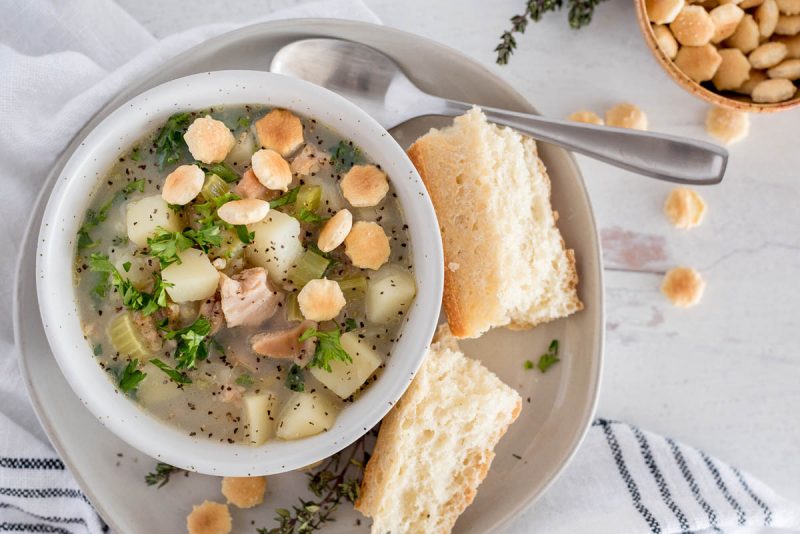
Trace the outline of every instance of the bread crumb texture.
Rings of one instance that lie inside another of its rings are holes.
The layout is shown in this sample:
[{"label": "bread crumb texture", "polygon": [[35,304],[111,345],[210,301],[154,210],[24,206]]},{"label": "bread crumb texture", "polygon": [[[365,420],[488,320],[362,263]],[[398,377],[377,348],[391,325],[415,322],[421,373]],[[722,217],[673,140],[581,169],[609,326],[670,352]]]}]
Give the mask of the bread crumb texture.
[{"label": "bread crumb texture", "polygon": [[243,509],[251,508],[263,503],[267,484],[266,476],[256,476],[254,477],[224,477],[221,486],[222,493],[230,504]]},{"label": "bread crumb texture", "polygon": [[187,517],[187,524],[188,534],[227,534],[231,532],[232,528],[232,519],[227,505],[209,501],[204,501],[202,504],[194,506],[191,512]]},{"label": "bread crumb texture", "polygon": [[739,141],[743,139],[748,135],[750,122],[748,114],[744,112],[717,107],[712,107],[707,114],[705,125],[708,133],[720,141],[726,144],[731,144]]},{"label": "bread crumb texture", "polygon": [[663,281],[661,288],[662,293],[677,307],[690,307],[695,305],[701,300],[705,287],[705,283],[700,274],[692,268],[686,267],[676,267],[667,272]]},{"label": "bread crumb texture", "polygon": [[404,395],[383,421],[373,454],[366,468],[356,509],[373,519],[372,534],[421,534],[450,532],[458,517],[473,500],[480,484],[488,472],[494,456],[493,449],[520,412],[521,400],[520,395],[477,361],[465,358],[446,326],[439,330],[420,370]]},{"label": "bread crumb texture", "polygon": [[453,126],[439,130],[433,129],[410,147],[408,153],[419,172],[432,199],[441,230],[446,266],[459,265],[457,269],[445,268],[444,305],[452,332],[458,338],[477,337],[491,328],[515,323],[532,326],[569,315],[583,307],[577,293],[578,279],[573,251],[566,248],[556,224],[556,219],[550,203],[551,185],[543,163],[538,157],[535,142],[513,130],[489,124],[480,109],[475,108],[454,120]]}]

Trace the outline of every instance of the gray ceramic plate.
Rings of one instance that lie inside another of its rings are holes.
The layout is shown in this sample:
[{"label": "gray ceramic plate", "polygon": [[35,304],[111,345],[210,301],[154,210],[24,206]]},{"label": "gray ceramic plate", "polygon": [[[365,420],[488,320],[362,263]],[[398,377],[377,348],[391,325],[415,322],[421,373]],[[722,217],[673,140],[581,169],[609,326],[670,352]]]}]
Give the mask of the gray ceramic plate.
[{"label": "gray ceramic plate", "polygon": [[[307,36],[329,36],[359,41],[384,51],[400,63],[418,85],[431,93],[471,102],[522,111],[535,111],[524,98],[480,65],[454,50],[410,34],[370,24],[327,20],[293,20],[260,24],[215,38],[183,54],[138,86],[123,91],[87,124],[53,169],[28,228],[19,267],[15,299],[15,334],[22,351],[22,370],[35,408],[48,436],[101,514],[116,531],[128,533],[177,532],[185,530],[185,515],[193,505],[207,499],[220,500],[219,479],[197,475],[177,479],[161,490],[145,486],[143,476],[155,463],[115,438],[83,408],[61,375],[42,332],[33,276],[35,238],[44,202],[61,167],[78,142],[104,116],[140,91],[173,78],[199,72],[223,69],[268,69],[273,53],[284,44]],[[522,531],[524,525],[512,523],[515,516],[546,490],[571,459],[591,421],[598,394],[601,369],[604,324],[601,256],[591,206],[576,163],[566,151],[543,145],[539,149],[553,182],[553,204],[560,214],[559,226],[569,247],[575,248],[581,280],[580,294],[587,308],[575,316],[526,332],[495,331],[462,345],[467,355],[480,359],[525,399],[521,415],[499,445],[492,468],[475,501],[458,522],[456,532],[485,533],[505,526]],[[274,508],[288,506],[305,494],[305,475],[291,473],[270,478],[266,505],[247,512],[235,511],[234,531],[253,531],[256,526],[271,526]],[[561,341],[562,361],[545,375],[522,368],[525,359],[535,359],[555,337]],[[445,124],[440,118],[420,118],[392,132],[404,147],[432,126]],[[358,514],[345,506],[327,532],[354,532]]]}]

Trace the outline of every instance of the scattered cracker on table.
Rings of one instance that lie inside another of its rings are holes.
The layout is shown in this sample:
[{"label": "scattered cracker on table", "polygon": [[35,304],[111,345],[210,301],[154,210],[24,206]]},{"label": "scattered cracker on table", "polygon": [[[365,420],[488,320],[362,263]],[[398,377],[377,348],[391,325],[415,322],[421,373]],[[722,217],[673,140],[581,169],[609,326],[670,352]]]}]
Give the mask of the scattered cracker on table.
[{"label": "scattered cracker on table", "polygon": [[266,476],[256,476],[254,477],[224,477],[222,481],[221,488],[222,493],[230,504],[242,509],[251,508],[263,503],[267,482]]},{"label": "scattered cracker on table", "polygon": [[639,108],[635,105],[630,103],[621,103],[614,106],[607,111],[605,117],[605,121],[608,126],[644,130],[648,130],[648,122],[646,114]]},{"label": "scattered cracker on table", "polygon": [[189,534],[229,534],[232,529],[232,519],[227,505],[205,500],[202,504],[194,506],[191,512],[187,517],[187,528]]},{"label": "scattered cracker on table", "polygon": [[677,307],[690,307],[695,305],[701,300],[705,287],[705,283],[699,273],[693,269],[688,267],[676,267],[667,272],[663,281],[661,288],[662,293]]},{"label": "scattered cracker on table", "polygon": [[700,195],[694,191],[687,188],[676,188],[670,193],[665,202],[664,207],[664,213],[668,220],[677,228],[687,229],[700,225],[705,215],[707,209],[707,205]]},{"label": "scattered cracker on table", "polygon": [[731,144],[739,141],[745,138],[749,131],[749,115],[744,112],[717,107],[712,107],[708,112],[705,123],[706,131],[712,136],[726,144]]}]

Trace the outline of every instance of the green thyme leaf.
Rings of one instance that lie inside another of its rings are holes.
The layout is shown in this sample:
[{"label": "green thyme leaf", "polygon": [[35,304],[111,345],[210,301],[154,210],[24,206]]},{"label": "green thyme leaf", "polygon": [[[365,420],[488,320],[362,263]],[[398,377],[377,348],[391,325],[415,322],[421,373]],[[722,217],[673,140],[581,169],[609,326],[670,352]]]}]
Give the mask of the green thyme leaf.
[{"label": "green thyme leaf", "polygon": [[157,486],[158,489],[168,483],[172,474],[183,471],[183,470],[168,464],[159,461],[156,465],[155,471],[148,473],[145,477],[145,481],[148,486]]}]

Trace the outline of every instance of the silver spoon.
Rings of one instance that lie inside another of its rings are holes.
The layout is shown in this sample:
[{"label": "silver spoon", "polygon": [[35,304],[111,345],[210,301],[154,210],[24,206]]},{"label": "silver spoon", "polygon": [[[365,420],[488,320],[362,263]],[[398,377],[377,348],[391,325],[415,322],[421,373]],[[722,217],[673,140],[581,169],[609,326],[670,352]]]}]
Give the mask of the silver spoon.
[{"label": "silver spoon", "polygon": [[[388,130],[411,119],[426,115],[458,116],[470,109],[471,104],[437,97],[424,92],[412,83],[398,65],[388,56],[366,45],[337,39],[316,38],[297,41],[280,48],[271,64],[271,71],[309,81],[338,93],[361,107]],[[643,175],[681,184],[706,185],[719,183],[723,178],[728,156],[727,150],[711,143],[669,135],[544,118],[540,116],[481,106],[488,119],[496,123],[512,127],[533,137]]]}]

